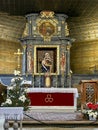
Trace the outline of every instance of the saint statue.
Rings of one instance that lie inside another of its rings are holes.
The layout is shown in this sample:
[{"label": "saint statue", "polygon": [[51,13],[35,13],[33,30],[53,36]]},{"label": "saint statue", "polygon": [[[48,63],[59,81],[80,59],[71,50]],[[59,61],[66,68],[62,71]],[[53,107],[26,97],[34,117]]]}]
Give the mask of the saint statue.
[{"label": "saint statue", "polygon": [[62,75],[65,71],[65,69],[66,65],[65,67],[66,63],[66,57],[64,53],[62,53],[60,61],[61,69],[61,70]]},{"label": "saint statue", "polygon": [[32,73],[33,69],[33,61],[32,52],[28,52],[27,55],[28,60],[27,63],[28,68],[27,66],[28,69],[28,72],[31,73]]}]

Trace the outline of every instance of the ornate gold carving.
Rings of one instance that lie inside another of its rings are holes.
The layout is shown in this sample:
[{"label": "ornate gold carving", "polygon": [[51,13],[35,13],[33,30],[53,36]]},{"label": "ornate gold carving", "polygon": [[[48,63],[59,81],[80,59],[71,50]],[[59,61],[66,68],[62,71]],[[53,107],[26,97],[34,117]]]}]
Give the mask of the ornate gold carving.
[{"label": "ornate gold carving", "polygon": [[71,44],[68,44],[66,47],[67,50],[69,51],[71,47]]},{"label": "ornate gold carving", "polygon": [[53,18],[54,16],[54,12],[52,11],[42,11],[40,12],[42,19],[43,17],[48,18]]}]

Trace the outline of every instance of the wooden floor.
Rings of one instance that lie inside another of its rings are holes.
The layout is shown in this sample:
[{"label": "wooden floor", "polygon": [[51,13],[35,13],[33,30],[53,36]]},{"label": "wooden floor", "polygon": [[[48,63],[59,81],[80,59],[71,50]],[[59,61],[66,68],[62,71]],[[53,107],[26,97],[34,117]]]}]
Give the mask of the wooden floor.
[{"label": "wooden floor", "polygon": [[[83,127],[85,128],[81,127],[70,128],[66,128],[54,127],[35,127],[29,126],[31,127],[23,127],[22,130],[98,130],[98,126],[97,128],[95,127],[91,127],[87,128],[89,127]],[[13,130],[13,128],[9,128],[9,130]],[[0,130],[4,130],[5,129],[1,129],[0,127]],[[19,130],[20,130],[20,129],[19,128]]]},{"label": "wooden floor", "polygon": [[24,126],[25,125],[33,125],[31,124],[36,125],[41,125],[45,126],[46,124],[46,126],[53,125],[64,125],[62,124],[68,125],[66,124],[71,125],[80,125],[78,124],[83,125],[98,125],[98,120],[96,121],[82,120],[84,121],[43,121],[45,122],[41,121],[40,122],[36,121],[24,121],[22,122]]},{"label": "wooden floor", "polygon": [[24,126],[29,127],[33,127],[31,126],[36,127],[42,128],[40,127],[46,127],[51,128],[49,127],[56,128],[54,127],[61,128],[81,128],[79,127],[86,128],[84,127],[88,128],[86,127],[98,128],[98,121],[92,121],[85,120],[81,121],[45,121],[43,125],[43,123],[39,123],[35,121],[36,122],[32,121],[34,122],[30,121],[26,121],[28,122],[23,121],[23,126],[26,127]]}]

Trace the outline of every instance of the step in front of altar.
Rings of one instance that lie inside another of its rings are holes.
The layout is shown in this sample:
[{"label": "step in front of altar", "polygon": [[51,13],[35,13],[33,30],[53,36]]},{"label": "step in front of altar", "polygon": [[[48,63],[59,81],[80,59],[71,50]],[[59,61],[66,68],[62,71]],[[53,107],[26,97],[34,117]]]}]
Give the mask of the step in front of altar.
[{"label": "step in front of altar", "polygon": [[30,106],[30,110],[33,110],[35,112],[75,112],[76,110],[77,109],[71,106]]},{"label": "step in front of altar", "polygon": [[55,122],[55,123],[59,121],[59,123],[62,122],[63,123],[65,121],[76,121],[77,120],[78,121],[83,120],[83,117],[81,113],[79,112],[55,112],[57,111],[53,112],[35,112],[32,110],[30,111],[25,113],[24,116],[23,122],[31,123],[35,122],[33,123],[38,123],[42,121],[44,121],[48,122],[48,121],[52,123]]}]

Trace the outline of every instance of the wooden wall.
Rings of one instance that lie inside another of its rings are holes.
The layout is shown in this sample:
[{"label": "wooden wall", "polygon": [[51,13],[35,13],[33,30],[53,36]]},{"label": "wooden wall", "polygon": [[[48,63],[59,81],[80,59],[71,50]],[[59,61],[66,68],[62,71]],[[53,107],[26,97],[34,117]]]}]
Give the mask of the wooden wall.
[{"label": "wooden wall", "polygon": [[20,48],[21,48],[22,51],[21,45],[22,44],[10,41],[2,40],[0,38],[0,74],[13,74],[15,69],[17,68],[17,58],[15,54],[13,53],[17,52],[17,49]]},{"label": "wooden wall", "polygon": [[0,74],[13,74],[13,73],[17,66],[17,57],[13,54],[18,51],[17,50],[19,47],[22,50],[21,44],[19,40],[19,38],[21,38],[25,27],[26,21],[25,17],[19,16],[11,16],[5,13],[0,13]]},{"label": "wooden wall", "polygon": [[74,74],[90,74],[94,73],[95,68],[96,69],[96,73],[98,73],[98,17],[97,19],[95,18],[83,18],[85,17],[81,18],[80,17],[78,18],[70,18],[68,22],[69,23],[70,37],[75,38],[75,42],[72,44],[71,51],[71,68]]}]

